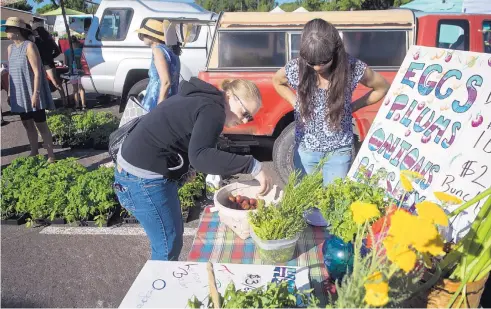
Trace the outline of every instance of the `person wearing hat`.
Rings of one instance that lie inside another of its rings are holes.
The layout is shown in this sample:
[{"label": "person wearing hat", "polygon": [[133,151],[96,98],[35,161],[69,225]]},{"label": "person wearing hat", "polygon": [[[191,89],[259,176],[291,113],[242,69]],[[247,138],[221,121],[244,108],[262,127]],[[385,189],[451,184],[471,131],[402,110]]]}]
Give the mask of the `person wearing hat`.
[{"label": "person wearing hat", "polygon": [[65,107],[68,103],[66,95],[61,82],[56,71],[54,59],[62,53],[51,35],[49,33],[44,27],[44,23],[41,21],[36,21],[31,24],[35,38],[35,43],[39,51],[44,68],[51,81],[60,94]]},{"label": "person wearing hat", "polygon": [[138,29],[139,37],[146,45],[152,47],[152,59],[149,71],[149,81],[142,104],[147,111],[150,111],[167,98],[176,94],[178,90],[180,71],[180,61],[178,56],[170,48],[166,46],[164,28],[165,26],[163,22],[149,18],[145,23],[142,28]]},{"label": "person wearing hat", "polygon": [[52,136],[50,131],[46,122],[46,109],[54,109],[54,105],[46,76],[43,68],[38,49],[34,43],[28,40],[31,31],[23,20],[17,17],[9,17],[4,25],[7,38],[14,42],[8,48],[9,88],[9,100],[12,113],[19,114],[28,137],[31,148],[31,155],[38,155],[38,135],[36,129],[39,130],[48,153],[48,161],[53,162],[55,158],[54,156]]}]

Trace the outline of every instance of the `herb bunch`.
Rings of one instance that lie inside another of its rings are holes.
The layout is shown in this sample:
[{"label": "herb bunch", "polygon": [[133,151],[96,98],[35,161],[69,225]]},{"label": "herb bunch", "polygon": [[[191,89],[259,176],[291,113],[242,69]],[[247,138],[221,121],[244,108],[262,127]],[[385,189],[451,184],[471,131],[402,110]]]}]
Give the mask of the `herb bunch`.
[{"label": "herb bunch", "polygon": [[343,179],[336,179],[333,183],[322,189],[317,191],[316,198],[319,201],[317,206],[320,210],[324,218],[329,222],[331,227],[330,232],[341,239],[346,242],[352,241],[357,228],[351,212],[349,208],[352,203],[359,200],[376,205],[380,211],[384,210],[388,202],[386,199],[384,190],[376,185],[383,175],[376,175],[371,178],[367,177],[359,182],[347,178]]},{"label": "herb bunch", "polygon": [[[290,292],[287,280],[280,283],[270,283],[265,287],[257,288],[247,291],[238,290],[232,282],[228,285],[223,296],[219,293],[220,301],[220,308],[305,308],[307,305],[312,308],[317,307],[318,301],[312,293],[313,290],[300,291],[294,288],[293,293]],[[188,300],[188,308],[200,308],[205,304],[194,297]],[[214,308],[210,297],[208,297],[208,304],[205,308]]]},{"label": "herb bunch", "polygon": [[314,206],[317,198],[315,192],[321,188],[322,184],[322,174],[319,172],[304,176],[300,181],[300,174],[294,171],[290,176],[287,184],[284,189],[282,199],[278,205],[267,205],[259,204],[256,212],[249,212],[249,221],[256,235],[263,240],[268,240],[291,239],[305,228],[306,224],[303,218],[303,213],[308,209]]}]

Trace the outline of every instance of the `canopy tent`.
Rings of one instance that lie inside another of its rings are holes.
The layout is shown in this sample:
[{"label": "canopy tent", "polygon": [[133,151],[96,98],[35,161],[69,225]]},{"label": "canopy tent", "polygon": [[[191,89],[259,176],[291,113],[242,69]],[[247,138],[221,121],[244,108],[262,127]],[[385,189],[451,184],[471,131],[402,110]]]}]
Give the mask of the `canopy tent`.
[{"label": "canopy tent", "polygon": [[[41,16],[54,16],[63,15],[61,7],[58,8],[54,10],[41,14]],[[68,15],[86,15],[87,13],[82,12],[74,10],[69,8],[65,8],[65,14]]]},{"label": "canopy tent", "polygon": [[462,12],[463,4],[463,0],[415,0],[399,7],[409,9],[420,11],[427,12]]},{"label": "canopy tent", "polygon": [[269,12],[274,13],[284,13],[284,10],[282,9],[278,6],[277,6],[272,10]]},{"label": "canopy tent", "polygon": [[309,11],[302,7],[300,7],[298,8],[292,12],[296,13],[302,13],[309,12]]},{"label": "canopy tent", "polygon": [[489,0],[464,0],[463,3],[463,12],[466,13],[476,13],[487,14],[491,14],[491,4]]}]

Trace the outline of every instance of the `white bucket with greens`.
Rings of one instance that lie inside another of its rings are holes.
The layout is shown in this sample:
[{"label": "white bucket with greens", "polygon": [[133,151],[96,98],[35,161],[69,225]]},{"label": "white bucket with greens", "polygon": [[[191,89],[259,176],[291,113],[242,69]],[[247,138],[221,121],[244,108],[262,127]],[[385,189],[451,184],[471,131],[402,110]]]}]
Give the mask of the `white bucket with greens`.
[{"label": "white bucket with greens", "polygon": [[251,236],[255,243],[261,260],[265,264],[272,264],[285,263],[289,261],[293,258],[297,242],[299,240],[300,234],[297,235],[291,239],[271,240],[263,240],[258,237],[254,232],[254,228],[251,228]]},{"label": "white bucket with greens", "polygon": [[[250,225],[248,221],[248,213],[256,210],[240,210],[229,208],[229,197],[234,196],[235,197],[239,195],[245,197],[256,199],[260,189],[259,183],[256,181],[245,181],[243,182],[238,182],[232,183],[221,188],[215,192],[214,201],[214,207],[211,211],[219,211],[220,221],[235,232],[241,239],[247,239],[250,235]],[[265,196],[258,197],[264,200],[266,204],[278,202],[282,195],[281,190],[276,186]]]}]

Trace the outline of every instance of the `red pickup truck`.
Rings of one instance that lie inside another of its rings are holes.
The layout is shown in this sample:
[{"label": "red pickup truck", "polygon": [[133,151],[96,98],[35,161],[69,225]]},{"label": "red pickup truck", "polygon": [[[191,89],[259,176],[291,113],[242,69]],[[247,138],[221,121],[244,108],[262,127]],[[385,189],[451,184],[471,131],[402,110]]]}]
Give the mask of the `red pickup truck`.
[{"label": "red pickup truck", "polygon": [[[282,180],[286,181],[292,169],[294,128],[293,123],[293,107],[279,96],[273,88],[272,81],[273,74],[290,60],[298,56],[301,31],[306,22],[314,18],[322,18],[334,24],[340,32],[347,51],[353,56],[361,59],[391,82],[395,76],[410,46],[414,44],[458,50],[491,53],[491,14],[443,14],[415,13],[410,10],[397,9],[380,11],[320,12],[298,13],[223,13],[219,18],[207,62],[206,69],[199,74],[199,78],[216,85],[225,78],[240,78],[252,80],[259,86],[263,99],[263,106],[255,117],[253,122],[224,130],[224,134],[231,149],[246,151],[252,146],[260,145],[263,140],[274,142],[273,159],[276,170]],[[354,113],[355,153],[364,138],[380,106],[380,102]],[[353,98],[354,101],[369,90],[361,84],[355,91]]]}]

